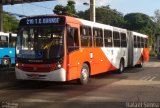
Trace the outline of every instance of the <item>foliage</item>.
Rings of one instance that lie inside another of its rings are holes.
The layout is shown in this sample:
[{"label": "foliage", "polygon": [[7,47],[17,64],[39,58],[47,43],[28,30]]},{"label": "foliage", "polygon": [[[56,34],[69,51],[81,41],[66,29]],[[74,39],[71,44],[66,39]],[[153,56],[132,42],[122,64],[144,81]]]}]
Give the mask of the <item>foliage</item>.
[{"label": "foliage", "polygon": [[159,9],[154,12],[155,16],[153,17],[152,18],[155,24],[155,34],[160,34],[160,10]]},{"label": "foliage", "polygon": [[151,17],[148,16],[148,15],[141,13],[130,13],[124,16],[124,20],[126,21],[125,28],[130,30],[139,32],[145,34],[149,36],[149,45],[154,47],[154,35],[155,27],[154,27],[155,25],[151,18]]},{"label": "foliage", "polygon": [[148,15],[141,13],[130,13],[124,16],[124,20],[126,21],[125,28],[127,28],[127,29],[135,31],[146,34],[151,36],[152,35],[154,30],[153,31],[154,27],[154,23]]},{"label": "foliage", "polygon": [[17,31],[19,21],[16,19],[16,17],[9,15],[4,12],[3,13],[3,26],[4,32],[11,32],[16,33]]},{"label": "foliage", "polygon": [[97,19],[96,17],[97,22],[103,23],[106,24],[113,25],[111,26],[123,27],[124,22],[123,15],[121,13],[114,9],[112,9],[108,6],[101,6],[103,7],[99,7],[96,9],[96,13]]},{"label": "foliage", "polygon": [[153,50],[151,50],[149,54],[150,54],[151,57],[157,57],[158,56],[157,52],[156,52]]},{"label": "foliage", "polygon": [[67,6],[60,5],[56,5],[54,9],[53,10],[54,13],[58,15],[63,15],[74,16],[75,17],[76,16],[75,3],[74,1],[68,1]]},{"label": "foliage", "polygon": [[65,7],[61,5],[56,5],[53,11],[55,14],[60,15],[65,15]]},{"label": "foliage", "polygon": [[[155,36],[156,34],[160,34],[160,10],[156,10],[155,12],[155,16],[151,18],[151,17],[145,14],[141,13],[130,13],[124,16],[123,15],[122,13],[117,11],[118,10],[113,9],[112,10],[108,4],[107,6],[103,6],[99,7],[96,8],[96,22],[97,22],[110,25],[113,26],[119,27],[138,32],[145,34],[149,36],[149,45],[153,47],[151,48],[155,48]],[[90,11],[89,9],[84,11],[80,11],[76,13],[75,6],[75,2],[73,1],[68,1],[68,2],[67,6],[57,5],[53,10],[55,14],[65,15],[74,16],[78,16],[78,17],[83,19],[90,20]]]},{"label": "foliage", "polygon": [[[104,6],[96,8],[96,22],[99,22],[100,23],[112,25],[112,26],[123,27],[124,23],[125,23],[123,17],[123,15],[119,12],[117,10],[113,9],[110,8],[108,4],[107,6]],[[89,20],[90,16],[89,18],[89,9],[83,12],[83,11],[78,12],[77,15],[81,18],[88,20]]]},{"label": "foliage", "polygon": [[65,6],[66,13],[67,15],[72,16],[76,16],[75,3],[74,1],[68,1],[66,8]]}]

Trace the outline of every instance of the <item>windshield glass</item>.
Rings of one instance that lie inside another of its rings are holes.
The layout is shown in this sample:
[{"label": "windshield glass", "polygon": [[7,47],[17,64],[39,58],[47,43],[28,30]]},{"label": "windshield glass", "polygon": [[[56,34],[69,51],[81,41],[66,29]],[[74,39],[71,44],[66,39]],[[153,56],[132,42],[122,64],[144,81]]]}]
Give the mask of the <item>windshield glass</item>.
[{"label": "windshield glass", "polygon": [[7,48],[8,46],[8,37],[6,36],[0,36],[0,47],[3,48]]},{"label": "windshield glass", "polygon": [[17,37],[17,57],[21,58],[36,59],[49,59],[58,58],[62,56],[63,56],[63,43],[64,27],[60,26],[52,26],[48,27],[44,26],[42,27],[34,27],[26,28],[28,27],[21,28],[21,29]]}]

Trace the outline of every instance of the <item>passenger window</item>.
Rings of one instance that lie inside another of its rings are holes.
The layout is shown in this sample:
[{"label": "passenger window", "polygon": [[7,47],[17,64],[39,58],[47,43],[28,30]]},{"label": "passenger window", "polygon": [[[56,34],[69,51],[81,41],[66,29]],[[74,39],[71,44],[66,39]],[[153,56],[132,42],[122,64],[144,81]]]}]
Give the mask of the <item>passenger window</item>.
[{"label": "passenger window", "polygon": [[80,30],[81,28],[80,32],[81,31],[80,35],[81,33],[81,46],[84,47],[91,47],[92,45],[92,40],[91,27],[85,26],[81,26]]},{"label": "passenger window", "polygon": [[137,42],[138,48],[141,48],[140,39],[139,35],[138,37],[137,35]]},{"label": "passenger window", "polygon": [[148,40],[149,39],[145,38],[145,48],[148,48]]},{"label": "passenger window", "polygon": [[68,52],[71,52],[75,50],[79,49],[79,45],[78,32],[78,28],[70,28],[70,31],[68,31],[67,36],[67,44]]},{"label": "passenger window", "polygon": [[120,37],[119,32],[115,32],[114,30],[113,34],[114,46],[115,47],[120,47]]},{"label": "passenger window", "polygon": [[145,38],[141,37],[141,48],[144,48],[144,39]]},{"label": "passenger window", "polygon": [[125,33],[121,33],[121,47],[127,47],[127,43],[126,34]]},{"label": "passenger window", "polygon": [[95,47],[102,47],[103,45],[103,34],[102,29],[97,28],[93,28],[94,42]]},{"label": "passenger window", "polygon": [[108,30],[104,30],[104,35],[105,47],[112,47],[113,40],[112,39],[112,31]]},{"label": "passenger window", "polygon": [[134,35],[134,48],[137,48],[138,44],[137,46],[137,36]]}]

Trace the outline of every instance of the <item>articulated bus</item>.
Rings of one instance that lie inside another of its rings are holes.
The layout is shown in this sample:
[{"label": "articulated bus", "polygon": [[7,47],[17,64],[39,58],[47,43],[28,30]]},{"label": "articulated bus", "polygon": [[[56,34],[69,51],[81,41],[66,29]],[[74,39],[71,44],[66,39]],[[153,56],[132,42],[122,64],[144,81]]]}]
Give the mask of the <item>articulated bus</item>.
[{"label": "articulated bus", "polygon": [[72,17],[66,16],[62,16],[47,15],[43,16],[38,16],[28,17],[20,20],[19,31],[17,38],[16,53],[17,61],[15,71],[17,80],[30,80],[53,81],[63,81],[77,80],[81,84],[86,84],[88,81],[90,76],[106,72],[113,70],[118,70],[114,72],[122,73],[125,67],[131,67],[136,66],[142,67],[144,62],[149,60],[149,49],[147,45],[148,41],[148,36],[146,35],[120,28],[93,22]]},{"label": "articulated bus", "polygon": [[15,65],[15,50],[16,40],[17,34],[9,33],[0,32],[0,66],[3,67]]}]

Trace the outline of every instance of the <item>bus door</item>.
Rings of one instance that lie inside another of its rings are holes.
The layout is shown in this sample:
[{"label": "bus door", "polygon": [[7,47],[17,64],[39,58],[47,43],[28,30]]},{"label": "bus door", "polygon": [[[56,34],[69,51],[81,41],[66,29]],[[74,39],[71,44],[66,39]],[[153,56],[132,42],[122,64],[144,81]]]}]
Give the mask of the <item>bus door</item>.
[{"label": "bus door", "polygon": [[78,66],[80,63],[79,59],[80,55],[78,50],[79,48],[79,35],[78,31],[79,27],[75,27],[74,25],[74,27],[68,26],[67,29],[67,35],[66,39],[67,43],[66,41],[67,46],[66,44],[67,50],[67,73],[68,71],[67,76],[68,80],[77,79],[79,77]]}]

